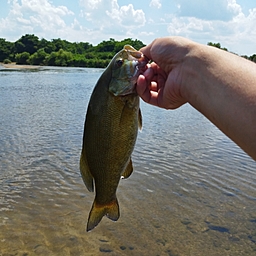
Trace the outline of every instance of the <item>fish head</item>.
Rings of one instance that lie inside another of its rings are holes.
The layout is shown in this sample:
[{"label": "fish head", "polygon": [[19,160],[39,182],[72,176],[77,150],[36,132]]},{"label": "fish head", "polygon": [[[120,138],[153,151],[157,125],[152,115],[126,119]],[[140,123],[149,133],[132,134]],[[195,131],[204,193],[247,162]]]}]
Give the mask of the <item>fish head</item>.
[{"label": "fish head", "polygon": [[107,68],[111,70],[111,80],[109,86],[109,90],[113,95],[118,96],[124,96],[130,94],[136,93],[135,87],[137,80],[138,76],[144,71],[147,64],[149,60],[139,51],[138,51],[129,45],[125,45],[123,49],[116,54],[111,61]]}]

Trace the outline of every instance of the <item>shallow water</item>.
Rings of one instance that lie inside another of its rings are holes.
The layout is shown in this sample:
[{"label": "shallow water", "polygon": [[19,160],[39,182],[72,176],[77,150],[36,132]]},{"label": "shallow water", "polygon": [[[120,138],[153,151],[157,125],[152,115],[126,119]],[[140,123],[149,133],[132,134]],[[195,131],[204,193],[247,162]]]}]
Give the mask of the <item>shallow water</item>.
[{"label": "shallow water", "polygon": [[0,255],[185,255],[256,255],[256,163],[200,114],[188,105],[174,111],[163,110],[141,103],[143,118],[143,131],[139,132],[136,147],[133,154],[134,172],[129,179],[121,181],[117,193],[122,217],[115,223],[105,217],[94,230],[88,233],[85,230],[88,215],[94,197],[93,193],[89,193],[83,184],[79,171],[79,159],[81,148],[85,113],[91,92],[102,71],[101,69],[55,68],[44,67],[38,70],[0,70]]}]

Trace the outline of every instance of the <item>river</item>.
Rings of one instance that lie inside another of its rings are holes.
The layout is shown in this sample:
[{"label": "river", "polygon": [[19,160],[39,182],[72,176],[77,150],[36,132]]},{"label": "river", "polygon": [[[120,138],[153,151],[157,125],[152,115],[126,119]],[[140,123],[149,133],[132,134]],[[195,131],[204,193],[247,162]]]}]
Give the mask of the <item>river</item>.
[{"label": "river", "polygon": [[134,172],[129,178],[120,182],[117,193],[121,213],[120,220],[114,222],[104,217],[98,226],[90,232],[86,232],[87,219],[95,195],[87,191],[79,171],[79,160],[82,142],[84,120],[89,97],[102,69],[42,67],[38,69],[6,69],[0,66],[0,255],[137,255],[161,255],[178,256],[185,255],[256,255],[256,163],[203,116],[187,104],[174,111],[160,109],[141,102],[143,121],[143,130],[139,132],[133,156]]}]

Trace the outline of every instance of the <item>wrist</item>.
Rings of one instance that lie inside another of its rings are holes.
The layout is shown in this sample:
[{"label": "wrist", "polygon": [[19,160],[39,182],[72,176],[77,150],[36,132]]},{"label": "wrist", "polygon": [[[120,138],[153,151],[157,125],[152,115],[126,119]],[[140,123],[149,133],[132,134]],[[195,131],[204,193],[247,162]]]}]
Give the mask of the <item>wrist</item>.
[{"label": "wrist", "polygon": [[207,58],[205,53],[204,46],[193,42],[189,47],[189,50],[184,59],[182,65],[182,69],[180,91],[181,96],[188,102],[191,103],[196,96],[198,92],[197,91],[202,84],[203,83],[202,78],[203,80],[202,74],[204,73],[203,70],[207,64],[206,62],[205,64],[205,59]]},{"label": "wrist", "polygon": [[204,45],[197,43],[193,43],[190,48],[190,50],[186,56],[184,60],[184,72],[181,76],[185,77],[182,82],[181,91],[182,95],[190,104],[201,112],[202,112],[207,100],[213,100],[213,103],[216,103],[216,97],[218,98],[220,90],[216,90],[216,87],[222,87],[223,81],[227,75],[225,69],[230,69],[230,53],[226,53],[225,51],[209,46]]}]

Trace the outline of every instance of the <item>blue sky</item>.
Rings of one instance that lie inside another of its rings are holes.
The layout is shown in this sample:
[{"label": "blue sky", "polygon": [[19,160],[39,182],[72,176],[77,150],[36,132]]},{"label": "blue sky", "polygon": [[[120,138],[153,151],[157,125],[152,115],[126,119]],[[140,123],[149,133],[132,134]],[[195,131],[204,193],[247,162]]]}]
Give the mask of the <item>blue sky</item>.
[{"label": "blue sky", "polygon": [[172,35],[183,36],[204,44],[208,42],[218,42],[230,51],[240,54],[252,55],[256,53],[256,0],[250,0],[150,0],[146,1],[132,0],[12,0],[1,0],[0,17],[0,38],[4,38],[10,41],[15,41],[25,34],[36,34],[39,38],[52,39],[59,38],[74,42],[89,42],[95,45],[102,41],[111,38],[118,40],[128,38],[138,39],[142,41],[146,44],[150,43],[154,38]]}]

